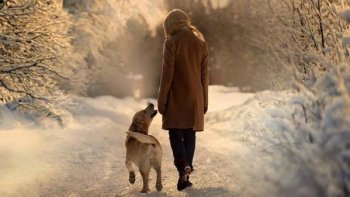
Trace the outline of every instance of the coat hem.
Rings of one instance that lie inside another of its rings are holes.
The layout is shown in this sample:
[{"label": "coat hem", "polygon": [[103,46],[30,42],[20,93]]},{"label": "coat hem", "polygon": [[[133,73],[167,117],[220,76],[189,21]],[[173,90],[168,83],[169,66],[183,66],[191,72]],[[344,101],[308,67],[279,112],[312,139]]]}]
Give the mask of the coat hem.
[{"label": "coat hem", "polygon": [[187,129],[191,128],[192,129],[196,132],[201,132],[205,130],[203,129],[198,129],[191,127],[162,127],[163,130],[176,129]]}]

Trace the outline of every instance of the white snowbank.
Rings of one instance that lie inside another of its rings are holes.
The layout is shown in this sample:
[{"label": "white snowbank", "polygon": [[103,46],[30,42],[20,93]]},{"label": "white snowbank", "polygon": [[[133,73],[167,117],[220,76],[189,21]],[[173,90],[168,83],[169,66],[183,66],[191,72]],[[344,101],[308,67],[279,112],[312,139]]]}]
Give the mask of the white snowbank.
[{"label": "white snowbank", "polygon": [[244,103],[247,99],[251,98],[255,95],[251,93],[240,93],[238,88],[228,87],[216,85],[212,85],[214,86],[210,86],[209,95],[209,99],[210,107],[208,108],[208,112],[211,112],[223,110],[233,106],[240,105]]}]

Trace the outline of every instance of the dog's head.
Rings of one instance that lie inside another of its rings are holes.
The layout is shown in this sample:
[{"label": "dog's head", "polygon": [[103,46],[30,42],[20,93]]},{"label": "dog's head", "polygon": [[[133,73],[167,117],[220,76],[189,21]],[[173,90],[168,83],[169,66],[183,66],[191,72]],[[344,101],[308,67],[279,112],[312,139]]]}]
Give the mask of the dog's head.
[{"label": "dog's head", "polygon": [[156,115],[157,114],[157,110],[154,110],[154,106],[151,102],[145,109],[138,112],[134,115],[132,122],[129,128],[129,131],[137,132],[145,134],[148,134],[148,130],[151,123],[153,119]]}]

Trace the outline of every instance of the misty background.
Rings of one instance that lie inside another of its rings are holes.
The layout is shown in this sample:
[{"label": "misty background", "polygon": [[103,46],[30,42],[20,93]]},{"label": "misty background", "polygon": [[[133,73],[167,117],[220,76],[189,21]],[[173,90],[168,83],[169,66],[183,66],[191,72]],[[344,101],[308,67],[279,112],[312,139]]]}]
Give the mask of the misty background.
[{"label": "misty background", "polygon": [[116,1],[108,0],[104,1],[84,0],[63,0],[63,6],[70,14],[73,22],[72,31],[73,35],[72,45],[80,60],[80,68],[77,72],[79,76],[78,82],[69,87],[73,91],[91,96],[106,95],[111,95],[119,97],[131,96],[140,97],[156,97],[158,88],[162,59],[162,50],[164,38],[162,23],[167,13],[171,10],[177,8],[181,9],[188,13],[193,23],[204,35],[209,45],[210,55],[210,84],[217,84],[237,87],[246,92],[254,92],[269,89],[276,89],[280,90],[288,87],[290,79],[288,72],[276,60],[264,43],[268,37],[267,33],[261,25],[263,25],[263,14],[257,10],[264,8],[268,9],[266,1],[228,0],[207,0],[203,1],[191,0],[182,1],[170,0],[148,1]]}]

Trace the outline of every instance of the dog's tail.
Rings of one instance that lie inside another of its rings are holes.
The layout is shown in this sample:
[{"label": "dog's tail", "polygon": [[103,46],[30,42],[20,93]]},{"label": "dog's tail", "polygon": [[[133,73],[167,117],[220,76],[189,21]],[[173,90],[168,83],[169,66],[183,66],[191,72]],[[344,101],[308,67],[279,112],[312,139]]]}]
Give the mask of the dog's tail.
[{"label": "dog's tail", "polygon": [[159,144],[159,143],[156,139],[156,138],[150,135],[146,135],[141,133],[136,132],[126,131],[127,135],[132,137],[136,139],[140,142],[146,144]]}]

